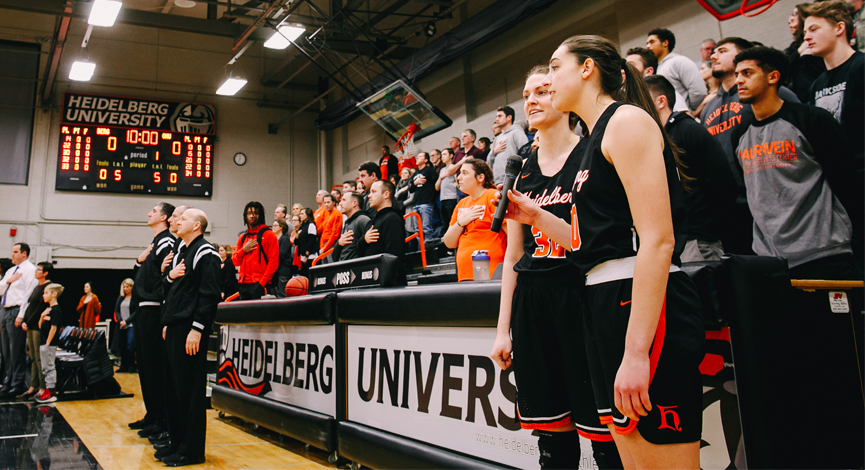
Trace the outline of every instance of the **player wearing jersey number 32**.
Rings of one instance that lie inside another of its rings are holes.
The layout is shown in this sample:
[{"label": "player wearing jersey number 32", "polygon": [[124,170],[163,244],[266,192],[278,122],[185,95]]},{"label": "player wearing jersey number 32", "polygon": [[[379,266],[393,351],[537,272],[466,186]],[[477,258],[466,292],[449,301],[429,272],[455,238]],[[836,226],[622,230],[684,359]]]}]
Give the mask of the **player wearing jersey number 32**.
[{"label": "player wearing jersey number 32", "polygon": [[[508,244],[504,261],[498,330],[491,356],[504,370],[513,367],[517,390],[517,416],[522,428],[536,430],[539,436],[540,464],[543,469],[578,468],[581,461],[579,435],[592,440],[593,455],[600,469],[622,467],[609,430],[600,421],[592,390],[583,335],[583,277],[577,267],[566,258],[566,250],[535,227],[508,220]],[[516,182],[516,188],[548,212],[565,221],[570,219],[572,190],[587,142],[573,133],[577,116],[553,109],[544,80],[550,69],[546,66],[537,66],[529,72],[523,94],[525,114],[530,125],[538,130],[542,146],[528,157]]]},{"label": "player wearing jersey number 32", "polygon": [[692,282],[677,266],[686,238],[687,224],[683,194],[677,174],[676,155],[661,126],[646,86],[635,69],[622,59],[615,44],[598,36],[575,36],[565,41],[552,55],[547,84],[555,110],[576,112],[591,136],[572,192],[571,224],[545,210],[519,190],[510,191],[507,217],[538,228],[553,241],[570,249],[572,259],[586,276],[584,331],[595,399],[601,420],[612,431],[625,468],[699,468],[699,444],[701,435],[702,395],[699,366],[702,355],[703,328],[699,300]]}]

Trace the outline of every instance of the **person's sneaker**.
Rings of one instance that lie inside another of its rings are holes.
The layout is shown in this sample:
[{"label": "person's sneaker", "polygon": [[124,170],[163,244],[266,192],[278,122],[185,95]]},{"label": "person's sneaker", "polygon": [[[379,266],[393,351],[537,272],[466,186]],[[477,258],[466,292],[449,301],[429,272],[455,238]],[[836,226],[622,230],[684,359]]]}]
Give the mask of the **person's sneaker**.
[{"label": "person's sneaker", "polygon": [[152,424],[139,431],[138,434],[141,437],[146,438],[159,433],[163,432],[162,428],[155,424]]},{"label": "person's sneaker", "polygon": [[152,424],[151,422],[144,419],[141,419],[141,420],[127,424],[129,428],[135,430],[139,430],[143,429]]},{"label": "person's sneaker", "polygon": [[175,452],[173,451],[169,448],[162,448],[164,449],[159,449],[155,452],[154,457],[155,458],[160,461],[164,458],[174,454]]},{"label": "person's sneaker", "polygon": [[44,393],[40,396],[34,400],[38,403],[51,403],[57,401],[57,396],[50,389],[46,389]]}]

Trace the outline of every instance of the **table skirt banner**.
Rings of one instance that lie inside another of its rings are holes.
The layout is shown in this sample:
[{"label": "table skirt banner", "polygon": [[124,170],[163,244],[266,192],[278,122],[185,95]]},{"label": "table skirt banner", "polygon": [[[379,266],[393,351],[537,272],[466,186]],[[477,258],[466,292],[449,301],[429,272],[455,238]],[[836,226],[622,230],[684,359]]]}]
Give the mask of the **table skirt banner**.
[{"label": "table skirt banner", "polygon": [[318,412],[332,417],[336,416],[335,326],[331,325],[311,326],[275,325],[223,325],[220,329],[219,367],[217,380],[219,384],[254,395]]}]

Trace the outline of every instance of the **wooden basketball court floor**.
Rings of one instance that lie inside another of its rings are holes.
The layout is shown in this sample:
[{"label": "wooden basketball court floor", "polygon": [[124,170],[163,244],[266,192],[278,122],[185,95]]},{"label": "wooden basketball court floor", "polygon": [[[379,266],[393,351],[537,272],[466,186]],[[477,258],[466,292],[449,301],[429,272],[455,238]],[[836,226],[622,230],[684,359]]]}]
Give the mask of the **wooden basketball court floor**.
[{"label": "wooden basketball court floor", "polygon": [[[133,393],[135,397],[103,400],[60,402],[49,405],[14,403],[0,404],[0,468],[12,468],[93,469],[148,469],[167,468],[153,457],[154,450],[147,440],[137,436],[137,432],[128,428],[127,424],[143,416],[144,410],[137,374],[115,374],[124,392]],[[307,448],[301,443],[262,429],[252,433],[252,426],[230,416],[220,420],[217,410],[207,410],[206,462],[201,465],[185,467],[199,469],[275,469],[314,470],[335,468],[327,462],[327,454],[317,449]]]}]

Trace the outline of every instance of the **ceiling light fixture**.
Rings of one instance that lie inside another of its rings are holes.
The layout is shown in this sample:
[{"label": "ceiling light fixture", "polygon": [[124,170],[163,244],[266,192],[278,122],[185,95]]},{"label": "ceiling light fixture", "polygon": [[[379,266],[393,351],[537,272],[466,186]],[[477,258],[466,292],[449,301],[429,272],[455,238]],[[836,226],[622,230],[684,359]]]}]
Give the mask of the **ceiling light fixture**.
[{"label": "ceiling light fixture", "polygon": [[229,77],[219,88],[216,92],[217,95],[233,96],[242,88],[247,84],[247,80],[242,78],[233,77]]},{"label": "ceiling light fixture", "polygon": [[174,5],[178,7],[185,8],[191,8],[196,6],[196,2],[192,0],[174,0]]},{"label": "ceiling light fixture", "polygon": [[264,43],[264,47],[267,48],[281,50],[286,48],[305,32],[305,28],[298,25],[284,25],[279,27],[276,33]]},{"label": "ceiling light fixture", "polygon": [[426,36],[431,38],[431,37],[435,36],[437,30],[435,22],[431,21],[429,22],[428,22],[424,30],[424,32]]},{"label": "ceiling light fixture", "polygon": [[122,2],[110,0],[94,0],[90,15],[88,19],[88,23],[93,26],[112,27],[122,6]]},{"label": "ceiling light fixture", "polygon": [[92,77],[94,73],[96,65],[95,63],[82,61],[77,61],[72,64],[69,75],[69,80],[80,81],[89,81]]}]

